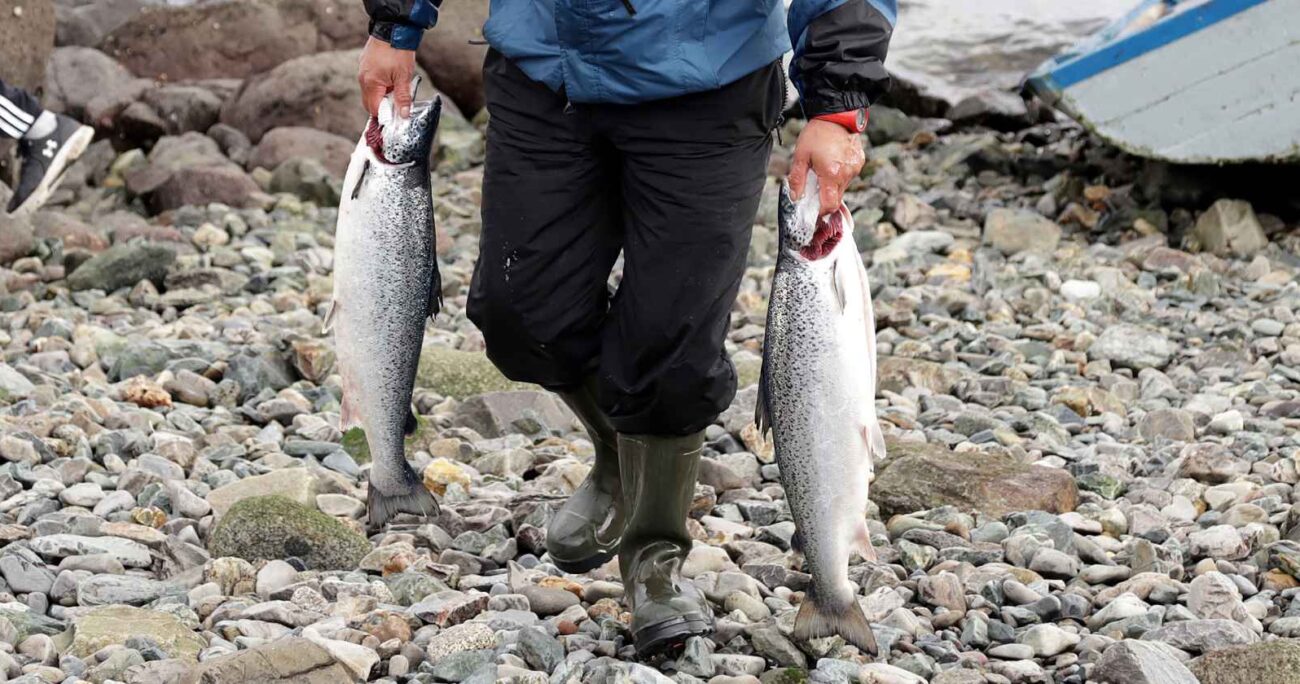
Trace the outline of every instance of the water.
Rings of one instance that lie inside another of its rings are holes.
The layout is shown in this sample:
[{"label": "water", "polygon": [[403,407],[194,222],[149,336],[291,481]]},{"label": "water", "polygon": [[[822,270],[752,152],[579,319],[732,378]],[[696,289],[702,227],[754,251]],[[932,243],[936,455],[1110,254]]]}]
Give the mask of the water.
[{"label": "water", "polygon": [[1050,57],[1107,24],[1138,4],[1138,0],[1091,0],[1084,2],[1061,0],[900,0],[899,17],[892,41],[887,63],[893,72],[925,84],[936,94],[952,102],[976,90],[991,88],[1005,89],[1017,86],[1025,74]]}]

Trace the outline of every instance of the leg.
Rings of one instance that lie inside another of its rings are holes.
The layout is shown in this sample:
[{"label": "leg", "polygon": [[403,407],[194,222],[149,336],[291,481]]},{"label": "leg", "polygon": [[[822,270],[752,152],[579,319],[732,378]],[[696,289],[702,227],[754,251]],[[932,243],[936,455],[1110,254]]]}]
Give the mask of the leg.
[{"label": "leg", "polygon": [[28,131],[34,122],[45,110],[31,94],[20,88],[7,84],[0,79],[0,134],[10,138],[21,139]]},{"label": "leg", "polygon": [[18,148],[22,163],[17,183],[7,209],[8,213],[18,215],[31,213],[43,205],[58,184],[67,168],[82,155],[93,139],[94,131],[70,118],[44,110],[31,94],[0,81],[0,135],[19,139]]},{"label": "leg", "polygon": [[680,569],[692,545],[685,524],[697,477],[703,430],[733,399],[736,374],[723,348],[731,309],[745,266],[751,229],[765,179],[772,130],[780,113],[782,80],[778,63],[716,91],[631,107],[609,107],[602,110],[611,140],[623,155],[624,220],[627,227],[624,276],[605,329],[599,377],[606,406],[617,431],[627,524],[619,551],[621,572],[632,617],[631,631],[637,651],[644,654],[668,648],[712,629],[711,608],[692,582],[681,580]]},{"label": "leg", "polygon": [[586,426],[596,449],[591,473],[548,523],[546,541],[551,561],[566,572],[585,572],[607,561],[616,553],[623,526],[616,434],[596,404],[590,377],[598,359],[601,327],[608,313],[608,276],[621,246],[621,221],[617,209],[617,168],[613,151],[595,139],[584,113],[565,113],[566,99],[528,78],[501,55],[490,50],[485,66],[485,85],[491,121],[488,132],[480,251],[468,303],[468,315],[483,332],[489,357],[510,378],[538,383],[555,390]]},{"label": "leg", "polygon": [[625,270],[605,331],[600,370],[603,403],[620,433],[686,435],[705,428],[730,404],[736,389],[735,372],[723,349],[730,313],[744,271],[752,227],[765,180],[772,133],[780,114],[782,85],[779,65],[771,65],[719,90],[632,107],[607,108],[613,141],[623,155],[624,220],[626,225]]},{"label": "leg", "polygon": [[531,80],[499,53],[490,51],[485,64],[485,87],[491,122],[488,128],[480,250],[468,300],[468,316],[484,334],[488,356],[506,376],[558,390],[578,388],[596,365],[600,344],[600,330],[608,310],[607,278],[621,246],[621,224],[617,212],[617,168],[612,151],[596,140],[582,113],[565,113],[566,98]]}]

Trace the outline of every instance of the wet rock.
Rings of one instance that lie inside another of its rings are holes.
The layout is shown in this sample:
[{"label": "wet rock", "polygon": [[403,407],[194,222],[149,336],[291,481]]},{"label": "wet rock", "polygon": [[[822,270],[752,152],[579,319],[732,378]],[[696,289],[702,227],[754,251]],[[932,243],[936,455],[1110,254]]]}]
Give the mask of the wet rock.
[{"label": "wet rock", "polygon": [[252,560],[292,557],[301,559],[309,569],[353,569],[370,548],[366,539],[336,519],[281,496],[258,496],[240,500],[229,509],[212,532],[208,547],[213,556],[230,556]]}]

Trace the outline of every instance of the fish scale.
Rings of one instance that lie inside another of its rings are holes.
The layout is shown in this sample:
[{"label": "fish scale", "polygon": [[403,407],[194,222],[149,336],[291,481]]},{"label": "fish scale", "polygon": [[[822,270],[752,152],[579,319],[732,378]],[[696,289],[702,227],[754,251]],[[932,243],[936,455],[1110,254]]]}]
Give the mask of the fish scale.
[{"label": "fish scale", "polygon": [[372,460],[367,498],[368,526],[374,531],[400,512],[436,517],[439,506],[405,458],[405,438],[416,426],[410,403],[427,319],[437,313],[440,303],[441,281],[437,265],[429,155],[440,112],[440,100],[414,105],[409,120],[393,117],[391,99],[385,99],[379,119],[372,122],[354,150],[345,178],[335,239],[334,298],[328,322],[333,329],[338,370],[342,380],[341,431],[359,425],[364,429]]},{"label": "fish scale", "polygon": [[[794,544],[813,580],[796,617],[794,635],[800,640],[837,633],[869,653],[876,650],[875,638],[856,600],[857,588],[848,578],[848,563],[853,550],[869,560],[875,560],[865,522],[873,458],[884,458],[883,436],[875,412],[875,342],[874,321],[866,275],[852,238],[852,219],[841,205],[841,215],[822,222],[822,232],[818,232],[818,190],[815,175],[810,173],[804,200],[796,204],[783,186],[780,204],[780,251],[771,289],[756,420],[761,430],[771,429],[780,477],[797,531]],[[828,253],[810,247],[838,239]],[[843,233],[826,236],[838,224]]]}]

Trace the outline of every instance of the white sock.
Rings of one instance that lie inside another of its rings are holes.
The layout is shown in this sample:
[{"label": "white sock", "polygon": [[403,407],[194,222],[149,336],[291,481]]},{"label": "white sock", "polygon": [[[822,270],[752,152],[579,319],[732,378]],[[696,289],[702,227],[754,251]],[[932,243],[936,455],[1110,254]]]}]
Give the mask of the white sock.
[{"label": "white sock", "polygon": [[55,131],[57,124],[57,119],[53,112],[46,110],[38,116],[24,136],[27,139],[37,139],[46,137]]}]

